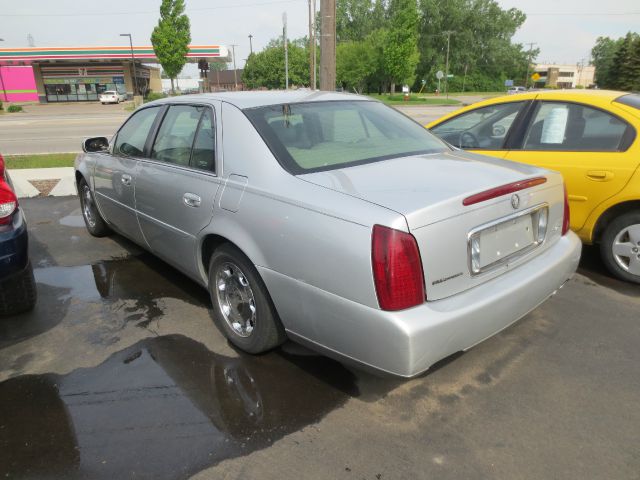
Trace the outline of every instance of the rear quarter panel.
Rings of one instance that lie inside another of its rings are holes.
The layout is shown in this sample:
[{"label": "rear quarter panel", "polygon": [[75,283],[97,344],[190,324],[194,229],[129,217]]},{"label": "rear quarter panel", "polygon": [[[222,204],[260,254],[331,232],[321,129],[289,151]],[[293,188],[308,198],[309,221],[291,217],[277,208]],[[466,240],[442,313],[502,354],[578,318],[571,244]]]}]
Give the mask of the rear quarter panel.
[{"label": "rear quarter panel", "polygon": [[[378,307],[371,270],[371,227],[377,223],[407,230],[406,220],[399,214],[392,211],[302,180],[286,172],[278,163],[254,127],[240,110],[224,102],[222,108],[224,182],[214,206],[213,220],[200,234],[201,240],[210,234],[221,235],[236,244],[261,271],[269,270],[286,277],[292,282],[299,282],[364,305]],[[280,312],[279,304],[286,302],[290,308],[294,298],[286,298],[276,293],[272,298]],[[234,211],[229,208],[227,198],[234,198]],[[286,328],[296,319],[283,318]],[[262,275],[271,292],[268,278]],[[247,178],[241,182],[235,179]]]}]

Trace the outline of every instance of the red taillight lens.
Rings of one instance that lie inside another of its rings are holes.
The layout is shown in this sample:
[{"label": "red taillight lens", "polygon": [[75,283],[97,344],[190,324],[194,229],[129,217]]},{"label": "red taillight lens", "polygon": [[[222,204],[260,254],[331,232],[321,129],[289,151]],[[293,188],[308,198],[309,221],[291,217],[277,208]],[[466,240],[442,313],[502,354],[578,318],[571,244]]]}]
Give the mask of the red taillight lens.
[{"label": "red taillight lens", "polygon": [[0,178],[0,225],[4,225],[11,222],[11,217],[18,205],[17,198],[9,186],[4,180]]},{"label": "red taillight lens", "polygon": [[423,272],[417,242],[411,234],[375,224],[373,228],[372,241],[372,260],[374,281],[379,304],[381,309],[391,311],[406,309],[423,303],[426,299]]},{"label": "red taillight lens", "polygon": [[562,235],[564,235],[569,231],[570,225],[570,211],[567,191],[565,183],[564,186],[564,207],[563,218],[562,231]]}]

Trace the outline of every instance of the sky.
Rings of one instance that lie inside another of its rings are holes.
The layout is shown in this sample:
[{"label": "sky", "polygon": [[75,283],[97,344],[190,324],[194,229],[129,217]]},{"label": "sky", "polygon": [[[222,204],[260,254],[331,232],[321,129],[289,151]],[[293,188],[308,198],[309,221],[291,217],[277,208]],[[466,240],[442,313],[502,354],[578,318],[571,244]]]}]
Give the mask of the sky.
[{"label": "sky", "polygon": [[[128,45],[128,38],[118,36],[122,33],[132,33],[134,45],[150,45],[150,34],[158,20],[160,0],[110,0],[106,2],[81,2],[77,0],[0,0],[0,39],[0,48],[28,47],[27,35],[32,35],[36,46],[57,46]],[[577,63],[588,58],[597,36],[621,37],[628,31],[640,31],[640,0],[563,0],[497,0],[503,8],[519,8],[527,14],[527,21],[514,37],[514,41],[522,43],[534,42],[539,50],[538,63]],[[191,21],[192,44],[235,44],[237,67],[241,68],[249,52],[249,34],[253,35],[253,50],[260,50],[273,38],[282,34],[282,13],[287,12],[289,37],[294,38],[308,34],[308,0],[186,0],[187,12]],[[191,66],[186,73],[196,75],[197,68]]]}]

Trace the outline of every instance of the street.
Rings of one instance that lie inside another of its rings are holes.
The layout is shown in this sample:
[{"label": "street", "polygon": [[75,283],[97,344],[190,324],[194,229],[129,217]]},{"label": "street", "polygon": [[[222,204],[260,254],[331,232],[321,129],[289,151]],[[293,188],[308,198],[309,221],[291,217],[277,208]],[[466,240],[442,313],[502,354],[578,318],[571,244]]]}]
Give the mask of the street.
[{"label": "street", "polygon": [[124,110],[123,104],[103,105],[97,103],[79,103],[71,104],[28,105],[24,107],[24,112],[20,113],[0,115],[0,150],[3,155],[81,152],[81,143],[84,138],[95,136],[111,136],[123,122],[130,113]]},{"label": "street", "polygon": [[[11,155],[41,153],[61,153],[81,151],[81,141],[90,136],[112,136],[131,112],[125,111],[123,105],[102,105],[98,103],[79,103],[73,104],[28,105],[23,113],[0,115],[0,150],[3,155]],[[397,108],[420,123],[424,124],[460,107],[438,106],[398,106]]]},{"label": "street", "polygon": [[640,467],[638,444],[640,377],[636,371],[640,360],[639,291],[637,286],[612,279],[604,272],[595,249],[586,247],[579,272],[558,294],[505,331],[467,351],[440,362],[426,374],[411,380],[381,378],[341,364],[290,343],[266,355],[250,356],[234,351],[213,326],[207,292],[172,268],[118,235],[99,239],[87,235],[76,197],[21,199],[29,224],[32,257],[40,297],[34,312],[0,321],[0,477],[31,478],[276,479],[392,479],[637,478]]}]

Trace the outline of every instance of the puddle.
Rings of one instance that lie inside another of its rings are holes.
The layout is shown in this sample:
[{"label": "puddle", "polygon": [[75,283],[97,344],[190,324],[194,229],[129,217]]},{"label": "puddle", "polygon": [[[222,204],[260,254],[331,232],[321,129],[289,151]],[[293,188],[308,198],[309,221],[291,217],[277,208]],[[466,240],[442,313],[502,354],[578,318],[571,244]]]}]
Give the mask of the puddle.
[{"label": "puddle", "polygon": [[103,310],[104,321],[95,336],[95,342],[108,344],[114,340],[114,335],[126,325],[132,323],[142,328],[164,315],[164,299],[173,298],[208,309],[210,302],[207,291],[176,270],[150,254],[143,254],[139,256],[101,262],[95,264],[69,267],[52,266],[34,269],[39,298],[35,309],[31,312],[3,319],[0,323],[0,347],[12,344],[41,333],[53,327],[66,317],[72,322],[85,322],[88,304],[99,304]]},{"label": "puddle", "polygon": [[146,339],[113,355],[97,367],[77,370],[63,376],[51,374],[19,376],[0,383],[0,476],[27,478],[133,478],[182,479],[226,459],[243,455],[268,446],[284,436],[316,422],[350,398],[359,394],[354,375],[338,363],[325,357],[271,353],[266,355],[231,358],[211,352],[203,345],[180,334]]},{"label": "puddle", "polygon": [[85,224],[83,218],[81,214],[68,215],[58,220],[61,225],[72,227],[85,228]]}]

